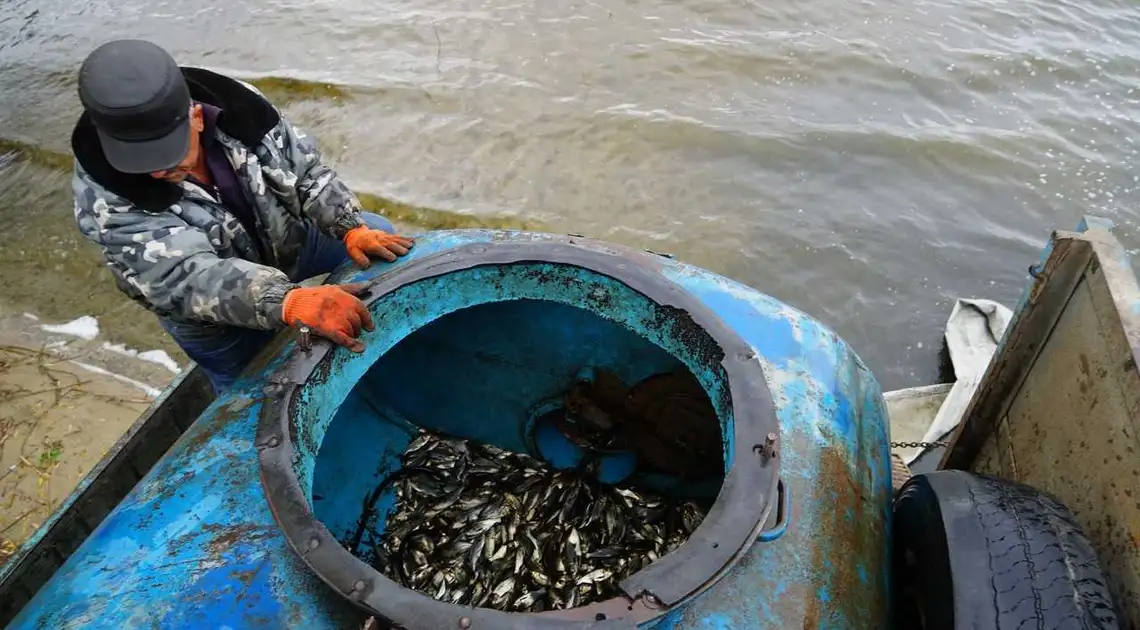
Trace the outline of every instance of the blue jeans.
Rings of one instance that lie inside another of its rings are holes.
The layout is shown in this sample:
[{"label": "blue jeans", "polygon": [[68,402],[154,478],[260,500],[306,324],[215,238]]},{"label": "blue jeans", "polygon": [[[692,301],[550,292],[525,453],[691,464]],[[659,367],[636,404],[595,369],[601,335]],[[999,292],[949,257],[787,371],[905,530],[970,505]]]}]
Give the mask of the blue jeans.
[{"label": "blue jeans", "polygon": [[[159,316],[160,323],[187,355],[206,372],[217,394],[229,387],[248,363],[279,331],[260,330],[221,324],[175,322]],[[298,282],[333,270],[348,258],[344,244],[326,235],[310,225],[306,242],[301,254],[296,275],[292,280]],[[373,213],[361,213],[361,220],[371,228],[394,232],[394,228],[389,221]]]}]

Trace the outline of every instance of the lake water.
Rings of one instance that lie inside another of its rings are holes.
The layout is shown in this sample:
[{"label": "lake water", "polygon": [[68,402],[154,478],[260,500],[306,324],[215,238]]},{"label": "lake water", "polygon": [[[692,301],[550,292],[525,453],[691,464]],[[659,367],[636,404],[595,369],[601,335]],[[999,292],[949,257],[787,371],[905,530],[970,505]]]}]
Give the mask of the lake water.
[{"label": "lake water", "polygon": [[289,117],[312,133],[354,188],[414,206],[586,235],[669,253],[744,282],[813,314],[851,343],[888,389],[927,383],[936,377],[941,331],[954,297],[988,297],[1013,306],[1051,229],[1072,229],[1086,212],[1111,218],[1127,246],[1136,247],[1140,170],[1134,166],[1140,115],[1140,6],[1123,0],[787,1],[760,3],[723,0],[584,2],[289,0],[201,3],[129,0],[8,0],[0,4],[0,141],[36,158],[8,163],[0,176],[0,304],[60,318],[91,312],[130,344],[168,347],[148,314],[122,301],[91,247],[75,234],[67,175],[58,169],[78,107],[73,76],[84,55],[107,38],[144,37],[165,45],[180,61],[262,80]]}]

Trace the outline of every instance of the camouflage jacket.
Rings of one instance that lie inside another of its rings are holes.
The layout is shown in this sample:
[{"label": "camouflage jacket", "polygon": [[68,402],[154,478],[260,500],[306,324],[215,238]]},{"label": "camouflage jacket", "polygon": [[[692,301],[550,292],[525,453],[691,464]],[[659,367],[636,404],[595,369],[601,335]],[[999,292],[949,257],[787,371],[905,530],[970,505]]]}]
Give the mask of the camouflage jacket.
[{"label": "camouflage jacket", "polygon": [[182,68],[194,99],[223,109],[216,133],[243,187],[248,193],[263,248],[258,247],[240,221],[203,189],[189,182],[177,185],[144,175],[130,175],[113,170],[104,158],[94,129],[86,115],[81,116],[73,131],[75,216],[81,234],[99,246],[120,290],[161,316],[183,322],[214,322],[250,328],[271,329],[282,325],[281,304],[285,293],[296,286],[292,281],[310,223],[338,240],[351,228],[360,225],[358,200],[323,160],[313,140],[291,125],[253,86],[203,69]]}]

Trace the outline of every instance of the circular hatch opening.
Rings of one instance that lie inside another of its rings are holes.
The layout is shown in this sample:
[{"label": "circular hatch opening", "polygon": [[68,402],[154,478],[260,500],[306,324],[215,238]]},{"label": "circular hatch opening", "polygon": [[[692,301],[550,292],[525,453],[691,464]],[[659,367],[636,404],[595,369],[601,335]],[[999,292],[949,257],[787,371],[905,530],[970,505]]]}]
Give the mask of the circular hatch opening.
[{"label": "circular hatch opening", "polygon": [[375,282],[368,300],[377,324],[360,356],[320,343],[307,354],[297,350],[274,376],[257,437],[267,497],[292,546],[326,583],[380,619],[408,628],[473,627],[565,627],[565,620],[652,619],[707,588],[755,538],[771,507],[778,463],[753,449],[778,428],[759,364],[735,334],[653,268],[654,257],[624,256],[572,244],[522,245],[501,243],[421,259],[394,269]]}]

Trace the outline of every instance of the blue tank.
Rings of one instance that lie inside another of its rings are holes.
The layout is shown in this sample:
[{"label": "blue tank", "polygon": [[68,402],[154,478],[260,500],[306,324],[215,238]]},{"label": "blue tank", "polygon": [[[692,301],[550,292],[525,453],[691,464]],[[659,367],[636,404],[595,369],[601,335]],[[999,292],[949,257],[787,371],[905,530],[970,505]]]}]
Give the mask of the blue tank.
[{"label": "blue tank", "polygon": [[[357,628],[369,614],[391,627],[413,630],[490,629],[656,628],[662,630],[789,628],[888,628],[890,471],[887,419],[880,386],[846,343],[814,319],[747,286],[664,256],[576,237],[508,231],[463,230],[429,233],[398,263],[339,269],[327,282],[370,282],[367,302],[376,324],[360,354],[285,332],[258,357],[234,388],[216,399],[22,610],[10,628]],[[571,465],[582,453],[544,424],[575,383],[589,382],[602,372],[629,384],[681,372],[693,378],[711,403],[720,454],[712,477],[698,480],[638,470],[621,452],[604,461],[599,474],[679,496],[706,497],[712,508],[685,543],[620,582],[621,596],[546,613],[511,613],[447,603],[399,585],[347,551],[362,529],[382,534],[395,501],[394,494],[368,495],[401,466],[401,455],[421,429]]]}]

